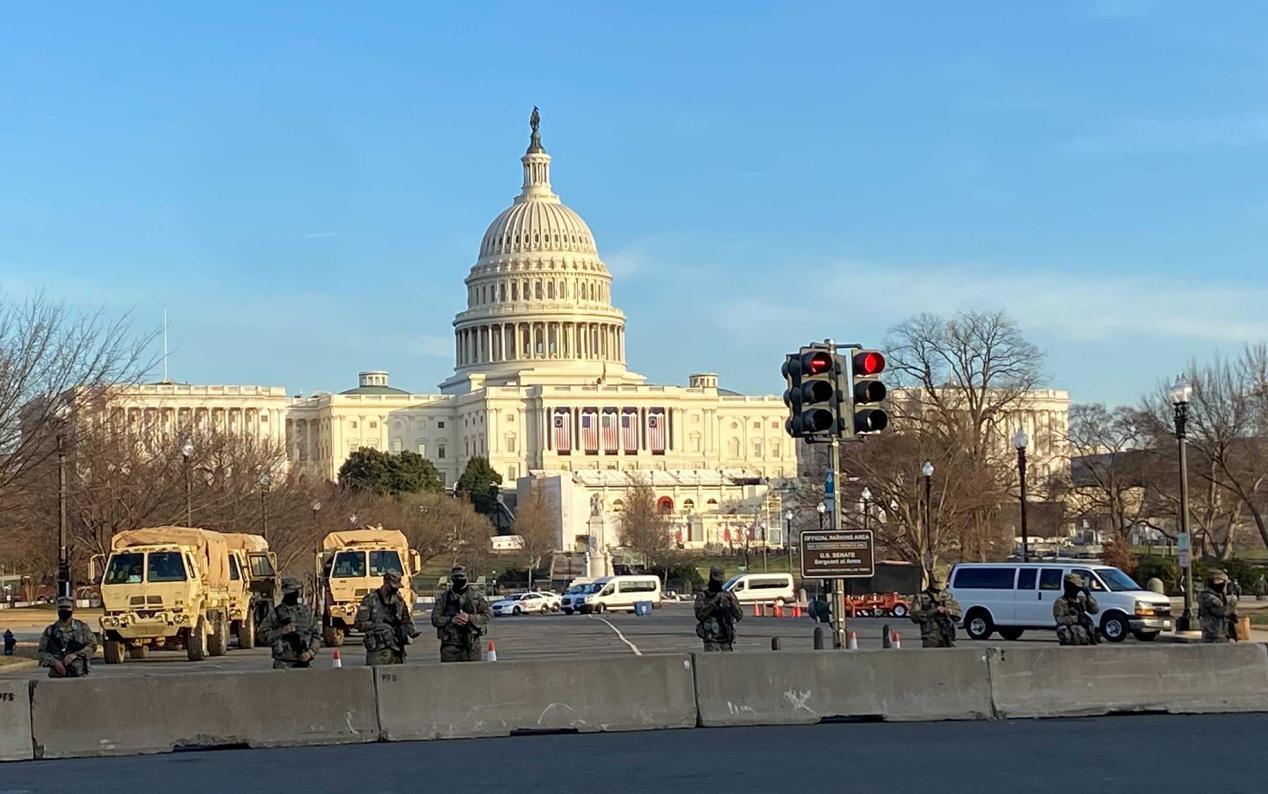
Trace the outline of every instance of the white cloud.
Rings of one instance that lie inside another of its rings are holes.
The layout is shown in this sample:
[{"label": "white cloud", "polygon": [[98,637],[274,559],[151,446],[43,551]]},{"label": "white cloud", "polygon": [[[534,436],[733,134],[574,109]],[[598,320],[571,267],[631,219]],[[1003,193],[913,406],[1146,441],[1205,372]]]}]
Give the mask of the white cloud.
[{"label": "white cloud", "polygon": [[419,335],[411,338],[407,341],[406,348],[410,354],[427,357],[451,358],[455,353],[455,343],[452,337],[432,335]]}]

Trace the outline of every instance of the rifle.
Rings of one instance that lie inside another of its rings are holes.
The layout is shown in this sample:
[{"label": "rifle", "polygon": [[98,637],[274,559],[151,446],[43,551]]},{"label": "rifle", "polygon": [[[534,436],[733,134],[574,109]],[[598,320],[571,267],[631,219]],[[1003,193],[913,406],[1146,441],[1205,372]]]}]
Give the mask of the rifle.
[{"label": "rifle", "polygon": [[[1095,624],[1086,610],[1086,600],[1076,599],[1079,624],[1085,628],[1089,635],[1090,643],[1094,645],[1099,644],[1100,641]],[[1082,592],[1086,598],[1092,598],[1089,590],[1085,587]]]}]

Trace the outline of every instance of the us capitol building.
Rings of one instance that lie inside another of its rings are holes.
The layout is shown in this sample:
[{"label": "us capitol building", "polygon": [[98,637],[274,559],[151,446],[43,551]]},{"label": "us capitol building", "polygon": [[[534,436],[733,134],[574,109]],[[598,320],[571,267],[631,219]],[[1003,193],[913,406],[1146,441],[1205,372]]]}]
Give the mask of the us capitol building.
[{"label": "us capitol building", "polygon": [[[632,479],[651,481],[662,510],[673,515],[679,542],[688,547],[732,543],[757,528],[770,544],[782,543],[782,509],[769,484],[797,475],[797,449],[782,429],[788,411],[779,395],[745,396],[720,388],[716,374],[691,374],[685,386],[653,385],[626,366],[626,316],[612,303],[612,276],[600,257],[592,229],[552,190],[551,157],[543,146],[534,109],[520,193],[488,226],[466,280],[466,307],[453,320],[455,369],[434,394],[414,394],[390,385],[387,371],[363,371],[355,389],[292,398],[283,387],[150,384],[129,389],[112,402],[131,425],[145,424],[178,435],[191,426],[284,443],[292,470],[334,480],[347,455],[364,446],[391,452],[410,450],[429,458],[447,483],[454,482],[472,456],[486,456],[507,487],[517,483],[521,498],[530,482],[539,482],[558,511],[560,548],[571,549],[597,533],[615,544],[615,514]],[[1049,419],[1064,424],[1069,397],[1053,391]]]}]

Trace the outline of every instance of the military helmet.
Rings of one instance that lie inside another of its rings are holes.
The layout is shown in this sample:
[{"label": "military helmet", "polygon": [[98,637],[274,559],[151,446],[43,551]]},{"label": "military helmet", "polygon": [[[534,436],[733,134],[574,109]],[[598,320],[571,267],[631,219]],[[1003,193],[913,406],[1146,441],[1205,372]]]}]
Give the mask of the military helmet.
[{"label": "military helmet", "polygon": [[56,605],[57,609],[74,609],[75,603],[72,598],[63,596],[58,598],[56,601]]},{"label": "military helmet", "polygon": [[1079,574],[1071,572],[1064,575],[1064,583],[1082,589],[1085,585],[1083,577]]},{"label": "military helmet", "polygon": [[283,593],[300,592],[302,591],[302,583],[298,578],[292,577],[286,577],[282,579],[281,586]]},{"label": "military helmet", "polygon": [[1208,573],[1207,580],[1212,583],[1221,582],[1227,583],[1229,581],[1229,577],[1225,571],[1221,569],[1214,569]]},{"label": "military helmet", "polygon": [[461,565],[454,565],[450,571],[450,577],[467,577],[467,572],[465,566]]},{"label": "military helmet", "polygon": [[711,581],[726,582],[725,572],[723,568],[718,566],[714,566],[710,568],[709,575],[709,580]]},{"label": "military helmet", "polygon": [[390,571],[385,572],[383,578],[385,584],[396,586],[402,586],[402,577],[397,571]]}]

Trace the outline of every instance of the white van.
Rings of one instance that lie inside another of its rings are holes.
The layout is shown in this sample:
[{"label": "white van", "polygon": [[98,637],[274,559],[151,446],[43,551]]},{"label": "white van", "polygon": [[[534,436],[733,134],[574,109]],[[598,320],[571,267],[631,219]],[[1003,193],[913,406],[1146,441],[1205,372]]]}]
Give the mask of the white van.
[{"label": "white van", "polygon": [[634,611],[635,602],[649,601],[655,608],[660,605],[662,598],[660,578],[653,575],[621,575],[597,579],[592,586],[593,592],[585,597],[585,601],[580,607],[581,613],[601,613],[607,611]]},{"label": "white van", "polygon": [[793,576],[789,573],[745,573],[734,576],[723,585],[723,589],[733,593],[740,604],[760,603],[781,605],[794,603],[796,598]]},{"label": "white van", "polygon": [[1018,639],[1026,629],[1054,631],[1053,604],[1063,593],[1063,577],[1070,572],[1080,574],[1099,605],[1099,613],[1095,616],[1103,636],[1111,642],[1120,642],[1130,634],[1143,641],[1153,641],[1160,632],[1172,629],[1171,602],[1166,596],[1144,589],[1118,568],[1084,561],[1054,560],[1029,563],[960,563],[953,568],[949,577],[949,589],[961,607],[965,632],[972,639],[985,640],[996,630],[1006,640]]}]

